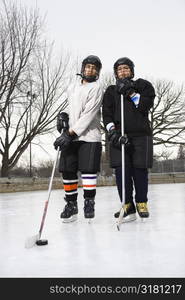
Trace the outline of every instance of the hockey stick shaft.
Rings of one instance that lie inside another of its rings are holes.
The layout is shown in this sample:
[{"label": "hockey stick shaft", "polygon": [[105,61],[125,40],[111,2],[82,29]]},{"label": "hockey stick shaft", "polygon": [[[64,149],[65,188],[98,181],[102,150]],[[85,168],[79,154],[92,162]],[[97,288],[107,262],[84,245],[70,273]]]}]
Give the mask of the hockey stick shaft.
[{"label": "hockey stick shaft", "polygon": [[43,229],[45,221],[47,211],[50,197],[52,187],[53,179],[56,167],[56,165],[58,158],[60,147],[58,147],[55,161],[54,162],[52,172],[50,179],[48,190],[48,194],[47,201],[45,203],[43,214],[40,226],[39,233],[39,239],[40,239]]},{"label": "hockey stick shaft", "polygon": [[[122,171],[122,197],[121,201],[122,203],[122,207],[119,216],[117,226],[118,230],[120,230],[119,227],[121,224],[124,213],[125,195],[125,147],[123,143],[121,146],[121,153]],[[124,103],[124,97],[121,93],[121,135],[124,136]]]},{"label": "hockey stick shaft", "polygon": [[[126,204],[125,203],[125,149],[124,144],[121,145],[122,163],[122,205]],[[124,97],[125,96],[121,95],[121,134],[123,137],[125,133],[124,130]]]}]

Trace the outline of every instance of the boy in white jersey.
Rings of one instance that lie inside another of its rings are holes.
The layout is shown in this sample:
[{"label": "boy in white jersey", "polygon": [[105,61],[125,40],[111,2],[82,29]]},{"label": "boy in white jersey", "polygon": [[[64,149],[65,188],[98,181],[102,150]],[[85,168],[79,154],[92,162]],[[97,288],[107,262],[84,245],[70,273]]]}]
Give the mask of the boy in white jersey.
[{"label": "boy in white jersey", "polygon": [[76,220],[78,212],[77,195],[78,197],[78,171],[80,171],[81,175],[84,194],[84,214],[85,218],[94,218],[94,210],[96,190],[96,186],[97,174],[100,170],[100,163],[102,147],[101,144],[100,119],[100,109],[102,102],[102,89],[97,81],[99,76],[102,65],[100,60],[97,56],[91,55],[83,60],[80,77],[80,81],[73,88],[68,90],[68,104],[67,111],[59,113],[57,121],[57,128],[60,133],[63,129],[62,135],[53,143],[56,150],[59,146],[61,151],[59,170],[62,174],[65,193],[65,201],[67,202],[61,216],[64,222],[68,222]]}]

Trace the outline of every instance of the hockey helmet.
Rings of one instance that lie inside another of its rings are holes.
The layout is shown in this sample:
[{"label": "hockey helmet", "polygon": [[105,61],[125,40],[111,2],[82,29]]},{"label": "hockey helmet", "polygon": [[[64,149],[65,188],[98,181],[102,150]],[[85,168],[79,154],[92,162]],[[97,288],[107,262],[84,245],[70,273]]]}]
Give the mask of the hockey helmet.
[{"label": "hockey helmet", "polygon": [[[102,64],[99,58],[99,57],[92,55],[87,56],[82,62],[81,75],[81,77],[89,82],[91,82],[95,81],[99,78],[99,74],[102,67]],[[85,76],[84,72],[86,64],[92,64],[96,66],[97,72],[96,76]]]},{"label": "hockey helmet", "polygon": [[119,65],[124,65],[122,64],[129,66],[130,69],[132,74],[132,79],[134,76],[134,68],[135,66],[133,62],[127,57],[121,57],[123,58],[119,58],[114,64],[114,72],[116,79],[117,77],[117,69]]}]

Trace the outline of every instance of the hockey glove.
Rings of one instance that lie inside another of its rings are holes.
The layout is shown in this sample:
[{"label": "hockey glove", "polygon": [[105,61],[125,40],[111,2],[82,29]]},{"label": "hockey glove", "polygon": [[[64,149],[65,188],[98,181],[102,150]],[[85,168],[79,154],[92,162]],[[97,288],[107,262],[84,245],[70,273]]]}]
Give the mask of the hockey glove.
[{"label": "hockey glove", "polygon": [[125,136],[120,136],[119,140],[119,144],[122,145],[122,144],[127,145],[129,144],[128,138]]},{"label": "hockey glove", "polygon": [[61,134],[62,129],[64,129],[64,131],[68,130],[69,128],[69,117],[67,113],[63,112],[62,112],[58,114],[57,117],[57,129]]},{"label": "hockey glove", "polygon": [[118,142],[121,135],[120,134],[116,129],[113,129],[109,131],[108,134],[108,139],[111,144],[115,146],[116,146]]},{"label": "hockey glove", "polygon": [[117,79],[116,83],[117,87],[117,91],[121,94],[122,94],[126,97],[132,95],[134,92],[135,94],[134,83],[131,79],[127,78],[123,78],[125,79]]},{"label": "hockey glove", "polygon": [[121,136],[121,135],[116,129],[112,129],[108,134],[108,139],[112,145],[116,148],[121,149],[121,145],[124,144],[126,145],[124,146],[128,146],[129,144],[128,138],[125,136]]},{"label": "hockey glove", "polygon": [[57,150],[58,147],[60,147],[60,151],[63,151],[67,149],[71,143],[76,137],[78,135],[70,135],[68,131],[64,131],[60,137],[58,137],[54,143],[54,148]]}]

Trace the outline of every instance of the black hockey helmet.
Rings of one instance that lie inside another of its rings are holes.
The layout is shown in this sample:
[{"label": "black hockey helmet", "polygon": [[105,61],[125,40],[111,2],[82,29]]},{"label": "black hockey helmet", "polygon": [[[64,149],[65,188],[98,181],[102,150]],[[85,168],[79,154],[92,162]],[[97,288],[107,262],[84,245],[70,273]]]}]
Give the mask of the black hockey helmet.
[{"label": "black hockey helmet", "polygon": [[127,57],[121,57],[123,58],[119,58],[114,64],[114,72],[116,79],[117,77],[117,69],[119,65],[124,65],[122,64],[127,65],[128,65],[130,69],[132,74],[132,79],[134,76],[134,68],[135,66],[133,62]]},{"label": "black hockey helmet", "polygon": [[[102,67],[102,64],[99,58],[99,57],[92,55],[90,55],[86,57],[82,62],[81,75],[82,79],[84,79],[88,81],[88,82],[92,82],[97,80],[99,78],[99,74]],[[97,75],[95,76],[85,76],[84,72],[86,64],[92,64],[96,66],[97,70]]]}]

